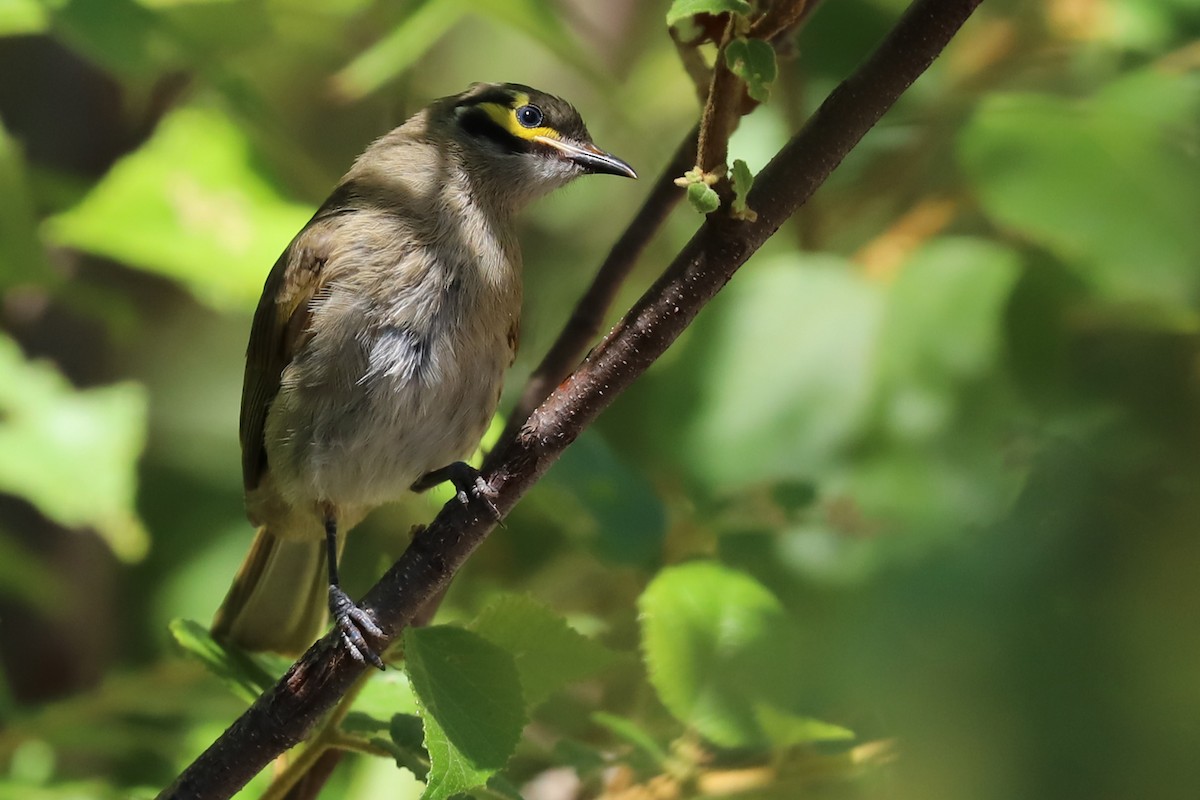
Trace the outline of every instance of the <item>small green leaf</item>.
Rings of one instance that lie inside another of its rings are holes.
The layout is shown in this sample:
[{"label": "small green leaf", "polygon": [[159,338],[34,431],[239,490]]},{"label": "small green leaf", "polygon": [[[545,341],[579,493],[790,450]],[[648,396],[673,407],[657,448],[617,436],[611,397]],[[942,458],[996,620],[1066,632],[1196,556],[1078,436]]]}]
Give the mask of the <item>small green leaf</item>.
[{"label": "small green leaf", "polygon": [[180,281],[212,306],[252,308],[260,295],[264,276],[291,238],[308,221],[313,209],[286,201],[256,169],[253,151],[243,132],[221,113],[203,108],[180,108],[165,118],[147,143],[118,162],[78,206],[48,220],[47,232],[54,241]]},{"label": "small green leaf", "polygon": [[606,648],[570,628],[565,620],[527,596],[507,595],[489,605],[472,624],[471,629],[491,642],[505,649],[513,658],[519,674],[527,707],[532,708],[566,685],[601,671],[613,662],[615,655]]},{"label": "small green leaf", "polygon": [[519,673],[512,657],[502,648],[473,632],[448,625],[410,629],[405,632],[406,669],[420,704],[430,762],[430,771],[423,800],[442,800],[481,785],[503,767],[515,749],[526,720]]},{"label": "small green leaf", "polygon": [[424,744],[424,735],[422,721],[419,715],[407,714],[395,714],[388,725],[388,729],[391,745],[388,749],[392,752],[398,766],[411,772],[421,781],[426,781],[429,773],[429,756]]},{"label": "small green leaf", "polygon": [[809,717],[792,714],[769,705],[764,704],[759,707],[759,720],[774,748],[780,749],[817,742],[840,741],[853,740],[855,736],[854,732],[846,728]]},{"label": "small green leaf", "polygon": [[631,745],[648,761],[651,769],[663,771],[671,760],[667,751],[648,733],[635,723],[625,718],[602,712],[596,712],[591,717],[592,721],[609,731],[622,740]]},{"label": "small green leaf", "polygon": [[710,185],[702,183],[690,183],[687,188],[687,198],[692,207],[699,213],[707,214],[717,210],[720,205],[720,198]]},{"label": "small green leaf", "polygon": [[794,667],[790,662],[790,637],[786,617],[777,599],[753,578],[715,563],[695,562],[662,571],[639,598],[643,650],[651,682],[664,704],[678,719],[720,746],[733,747],[759,746],[767,741],[755,709],[764,695],[775,695],[785,683],[794,683]]},{"label": "small green leaf", "polygon": [[777,77],[777,68],[775,52],[769,43],[756,39],[739,39],[732,40],[727,46],[725,51],[726,63],[732,72],[746,82],[750,97],[759,102],[765,102],[769,99],[770,87]]},{"label": "small green leaf", "polygon": [[229,648],[214,640],[206,628],[194,620],[176,619],[169,624],[169,629],[175,642],[187,654],[196,659],[244,700],[251,703],[275,683],[276,678],[264,669],[252,656],[236,648]]},{"label": "small green leaf", "polygon": [[666,23],[669,27],[681,20],[689,18],[699,14],[716,14],[731,13],[744,16],[750,14],[752,10],[751,4],[745,0],[673,0],[666,16]]},{"label": "small green leaf", "polygon": [[736,218],[751,222],[757,219],[757,213],[746,205],[746,198],[753,185],[754,177],[745,161],[737,159],[733,162],[733,167],[731,175],[732,184],[735,195],[731,209],[733,214]]},{"label": "small green leaf", "polygon": [[0,491],[25,498],[51,519],[67,527],[93,527],[118,557],[129,562],[142,558],[150,543],[136,511],[137,463],[144,445],[147,405],[143,386],[127,383],[76,391],[51,364],[26,361],[16,342],[0,334],[0,433]]}]

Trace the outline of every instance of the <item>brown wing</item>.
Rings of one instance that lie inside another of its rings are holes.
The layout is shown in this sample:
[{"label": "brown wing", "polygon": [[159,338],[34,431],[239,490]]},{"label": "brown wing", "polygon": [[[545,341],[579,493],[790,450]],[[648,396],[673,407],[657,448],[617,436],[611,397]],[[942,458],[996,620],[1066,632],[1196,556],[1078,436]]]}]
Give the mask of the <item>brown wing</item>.
[{"label": "brown wing", "polygon": [[240,432],[244,488],[249,491],[257,487],[267,467],[264,437],[264,428],[268,410],[278,391],[283,371],[309,336],[308,324],[312,311],[311,304],[326,279],[325,265],[330,253],[336,219],[319,213],[293,241],[276,262],[267,279],[253,321],[247,352],[240,420]]}]

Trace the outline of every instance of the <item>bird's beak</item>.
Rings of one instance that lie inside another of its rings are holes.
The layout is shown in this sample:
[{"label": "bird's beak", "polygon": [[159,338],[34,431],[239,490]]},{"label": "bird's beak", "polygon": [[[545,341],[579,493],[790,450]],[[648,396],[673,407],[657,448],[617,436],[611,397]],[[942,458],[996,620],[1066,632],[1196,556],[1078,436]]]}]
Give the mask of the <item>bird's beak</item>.
[{"label": "bird's beak", "polygon": [[604,151],[589,143],[579,143],[543,136],[535,136],[534,141],[556,149],[566,158],[592,174],[609,174],[637,179],[637,174],[629,164],[613,155]]}]

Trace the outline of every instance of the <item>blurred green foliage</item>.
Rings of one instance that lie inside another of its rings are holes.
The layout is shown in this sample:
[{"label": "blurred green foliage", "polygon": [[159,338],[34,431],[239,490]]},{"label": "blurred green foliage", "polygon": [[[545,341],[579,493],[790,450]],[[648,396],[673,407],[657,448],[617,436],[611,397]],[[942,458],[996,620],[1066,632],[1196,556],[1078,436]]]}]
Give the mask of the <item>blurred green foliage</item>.
[{"label": "blurred green foliage", "polygon": [[[353,798],[451,796],[549,798],[552,783],[606,797],[742,797],[1194,798],[1200,778],[1200,64],[1197,0],[994,0],[983,5],[946,52],[655,367],[583,435],[461,572],[434,626],[406,637],[407,667],[368,680],[324,737],[350,750],[323,796]],[[203,632],[250,540],[241,509],[236,426],[248,318],[271,262],[359,150],[429,100],[481,80],[523,81],[572,99],[598,141],[652,177],[695,121],[699,108],[665,25],[699,11],[748,9],[742,1],[416,0],[0,0],[0,719],[0,800],[152,796],[226,727],[283,661],[227,652]],[[896,20],[904,0],[822,2],[771,76],[751,52],[739,63],[771,99],[742,122],[729,150],[743,187]],[[522,223],[528,294],[523,350],[508,385],[519,389],[641,198],[644,186],[595,180],[533,208]],[[350,539],[345,569],[352,593],[367,588],[444,496],[382,508]],[[685,207],[673,216],[621,293],[614,321],[689,237],[701,218]],[[259,796],[272,777],[260,775],[242,796]]]}]

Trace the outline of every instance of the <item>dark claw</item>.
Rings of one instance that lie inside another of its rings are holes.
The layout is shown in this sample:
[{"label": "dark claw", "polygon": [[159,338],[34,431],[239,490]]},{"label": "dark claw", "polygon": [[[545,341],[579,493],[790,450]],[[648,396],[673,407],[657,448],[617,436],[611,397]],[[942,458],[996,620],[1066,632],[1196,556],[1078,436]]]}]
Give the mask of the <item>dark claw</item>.
[{"label": "dark claw", "polygon": [[412,487],[414,491],[423,491],[448,480],[455,488],[457,498],[463,505],[469,505],[472,495],[482,501],[496,522],[501,523],[502,519],[499,511],[494,502],[498,494],[476,469],[464,462],[458,461],[427,474],[417,481]]},{"label": "dark claw", "polygon": [[369,645],[363,633],[379,639],[384,633],[375,623],[369,614],[353,602],[344,591],[333,584],[329,588],[329,606],[342,640],[351,656],[360,663],[369,663],[381,670],[385,670],[385,664]]}]

